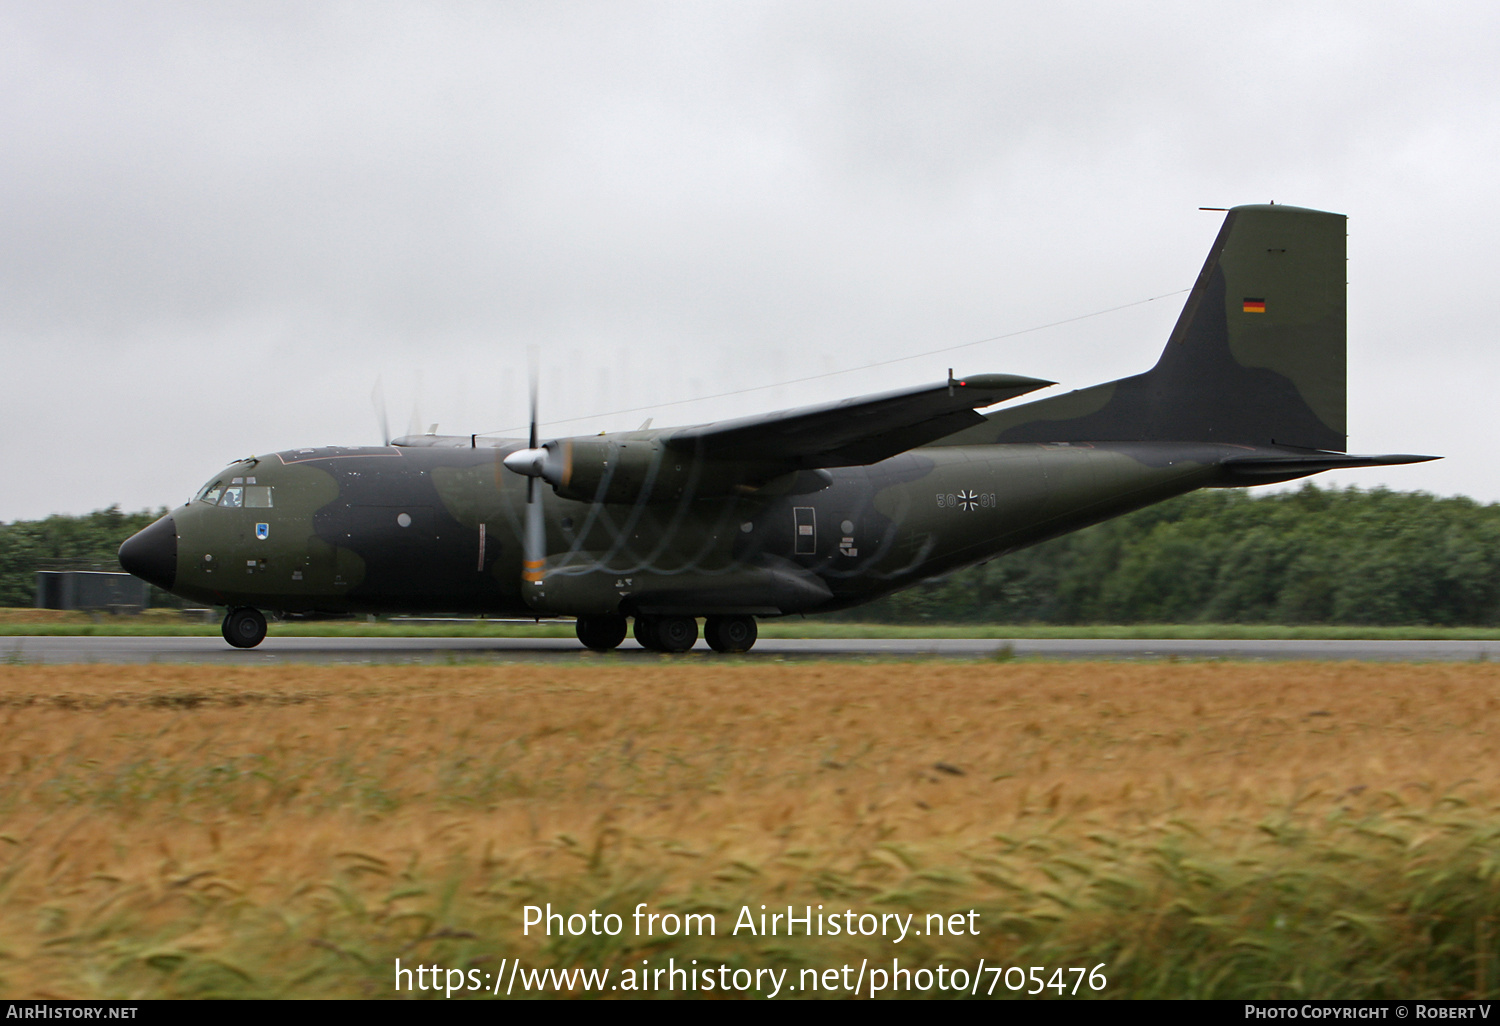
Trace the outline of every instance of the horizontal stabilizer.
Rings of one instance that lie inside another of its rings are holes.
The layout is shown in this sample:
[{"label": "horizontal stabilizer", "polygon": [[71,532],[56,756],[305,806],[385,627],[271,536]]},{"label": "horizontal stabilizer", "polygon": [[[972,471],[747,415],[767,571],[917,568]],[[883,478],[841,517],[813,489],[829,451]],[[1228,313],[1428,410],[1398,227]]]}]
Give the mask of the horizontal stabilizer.
[{"label": "horizontal stabilizer", "polygon": [[691,452],[708,459],[787,462],[805,468],[868,465],[984,422],[976,410],[1050,386],[1053,382],[1015,375],[983,374],[941,383],[681,429],[665,437],[669,448]]},{"label": "horizontal stabilizer", "polygon": [[1275,480],[1287,480],[1329,470],[1410,464],[1436,460],[1442,457],[1408,454],[1354,455],[1337,452],[1317,452],[1231,457],[1222,462],[1222,467],[1236,478],[1269,483]]}]

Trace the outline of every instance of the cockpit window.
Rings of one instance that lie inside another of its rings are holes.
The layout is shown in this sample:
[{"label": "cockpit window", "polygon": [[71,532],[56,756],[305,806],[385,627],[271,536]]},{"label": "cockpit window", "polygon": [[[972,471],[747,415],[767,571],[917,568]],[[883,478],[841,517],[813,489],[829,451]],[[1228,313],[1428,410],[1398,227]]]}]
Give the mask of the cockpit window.
[{"label": "cockpit window", "polygon": [[237,508],[243,506],[243,496],[244,488],[241,486],[233,486],[225,489],[218,502],[218,506]]},{"label": "cockpit window", "polygon": [[248,508],[272,508],[272,490],[270,486],[246,485],[244,489],[244,505]]},{"label": "cockpit window", "polygon": [[204,487],[197,497],[201,501],[211,504],[215,504],[219,499],[222,489],[222,480],[217,480]]}]

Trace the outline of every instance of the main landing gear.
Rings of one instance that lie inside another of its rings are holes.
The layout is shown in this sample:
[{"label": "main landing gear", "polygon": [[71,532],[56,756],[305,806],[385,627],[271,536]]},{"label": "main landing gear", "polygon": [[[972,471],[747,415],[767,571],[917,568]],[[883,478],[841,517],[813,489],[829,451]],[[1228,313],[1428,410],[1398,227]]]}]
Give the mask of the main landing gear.
[{"label": "main landing gear", "polygon": [[634,623],[634,636],[638,643],[649,651],[665,653],[680,653],[690,650],[698,639],[698,625],[694,618],[686,616],[637,616]]},{"label": "main landing gear", "polygon": [[625,638],[627,631],[627,618],[620,615],[594,615],[592,616],[578,616],[576,623],[576,630],[579,641],[587,648],[599,652],[608,652],[617,647]]},{"label": "main landing gear", "polygon": [[266,637],[267,625],[264,615],[257,609],[249,607],[231,609],[222,623],[222,635],[228,643],[236,648],[249,649],[258,646]]},{"label": "main landing gear", "polygon": [[757,622],[753,616],[709,616],[705,624],[705,634],[707,642],[714,651],[727,654],[746,652],[754,645],[758,637]]},{"label": "main landing gear", "polygon": [[[638,616],[634,618],[633,633],[636,640],[645,650],[662,653],[681,653],[690,650],[698,640],[698,625],[695,618],[687,616]],[[704,626],[704,635],[710,647],[716,652],[729,654],[746,652],[755,644],[758,634],[757,622],[753,616],[708,616]],[[577,636],[584,646],[594,651],[605,652],[615,649],[625,639],[627,622],[625,616],[609,615],[578,616],[576,623]]]}]

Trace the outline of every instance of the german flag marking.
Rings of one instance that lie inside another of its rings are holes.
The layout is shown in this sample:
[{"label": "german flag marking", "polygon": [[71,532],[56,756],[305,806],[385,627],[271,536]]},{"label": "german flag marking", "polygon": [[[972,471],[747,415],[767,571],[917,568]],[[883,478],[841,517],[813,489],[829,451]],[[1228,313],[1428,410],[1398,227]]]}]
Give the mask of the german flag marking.
[{"label": "german flag marking", "polygon": [[1266,302],[1264,298],[1247,298],[1243,299],[1243,312],[1248,313],[1266,313]]}]

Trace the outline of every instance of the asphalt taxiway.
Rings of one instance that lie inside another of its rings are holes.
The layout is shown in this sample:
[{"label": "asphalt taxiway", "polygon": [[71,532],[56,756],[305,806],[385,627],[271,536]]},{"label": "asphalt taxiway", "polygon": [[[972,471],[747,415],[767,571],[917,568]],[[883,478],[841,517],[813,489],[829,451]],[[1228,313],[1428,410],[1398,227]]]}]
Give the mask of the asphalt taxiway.
[{"label": "asphalt taxiway", "polygon": [[[1500,641],[1467,641],[1056,639],[762,639],[744,659],[950,658],[971,659],[991,657],[1007,648],[1017,657],[1111,660],[1174,659],[1418,661],[1480,661],[1500,658]],[[253,650],[236,650],[214,637],[0,636],[0,663],[129,663],[174,662],[247,665],[286,663],[437,663],[456,661],[580,661],[602,658],[585,650],[573,639],[527,638],[312,637],[272,637]],[[631,661],[661,659],[628,639],[615,656]],[[674,658],[716,658],[701,640],[691,653]]]}]

